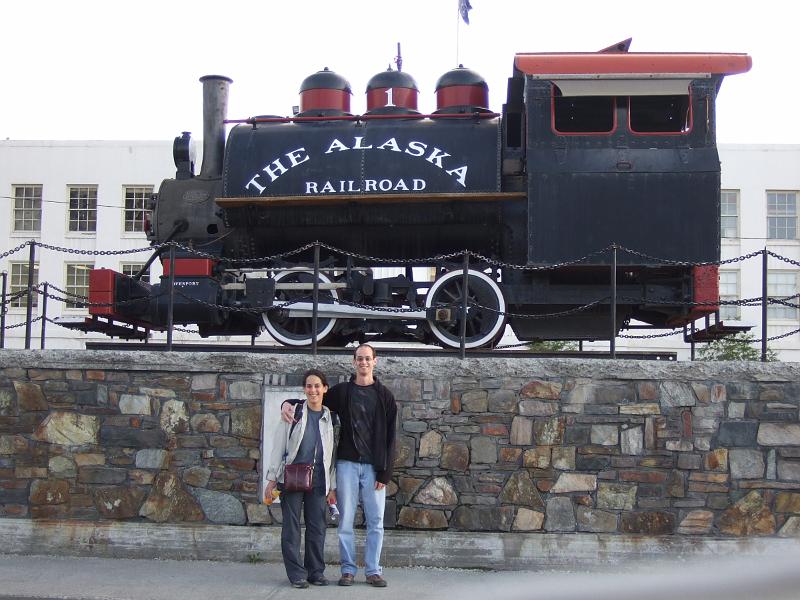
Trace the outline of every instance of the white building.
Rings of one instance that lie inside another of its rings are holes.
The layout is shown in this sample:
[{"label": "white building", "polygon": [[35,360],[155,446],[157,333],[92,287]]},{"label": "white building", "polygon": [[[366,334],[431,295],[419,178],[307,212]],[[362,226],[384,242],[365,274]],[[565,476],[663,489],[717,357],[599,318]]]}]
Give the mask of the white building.
[{"label": "white building", "polygon": [[[143,228],[146,201],[162,179],[174,176],[171,142],[115,141],[0,141],[0,270],[6,273],[9,294],[27,287],[28,246],[8,256],[9,251],[31,239],[54,247],[92,251],[125,250],[148,247]],[[800,145],[720,145],[722,167],[722,259],[733,259],[765,248],[789,261],[770,257],[768,265],[770,297],[792,297],[800,288],[800,237],[798,233],[798,197],[800,193]],[[88,255],[38,248],[35,279],[51,284],[53,296],[64,297],[55,287],[78,296],[87,294],[89,267],[104,267],[133,274],[149,257],[151,252]],[[721,293],[725,299],[761,297],[761,256],[720,266]],[[646,339],[618,338],[617,350],[640,349],[677,352],[681,359],[689,358],[689,348],[679,333],[667,337]],[[26,298],[18,298],[7,304],[5,347],[25,347]],[[800,326],[798,309],[774,304],[769,310],[768,337],[796,331]],[[46,348],[82,347],[86,339],[107,339],[99,334],[82,334],[47,322]],[[760,339],[761,308],[755,307],[723,307],[723,319],[730,324],[754,326],[751,332]],[[800,334],[796,333],[769,343],[784,361],[800,361]],[[87,309],[52,300],[48,301],[48,318],[85,316]],[[31,346],[39,348],[41,320],[33,325]],[[157,260],[150,269],[150,279],[156,281],[162,270]],[[42,299],[37,298],[33,316],[41,315]],[[191,339],[196,336],[177,332],[174,340]],[[250,344],[250,338],[238,337],[226,341]],[[633,336],[654,333],[634,330],[623,333]],[[257,343],[270,343],[268,334],[262,334]],[[607,348],[608,344],[599,343],[588,346]]]}]

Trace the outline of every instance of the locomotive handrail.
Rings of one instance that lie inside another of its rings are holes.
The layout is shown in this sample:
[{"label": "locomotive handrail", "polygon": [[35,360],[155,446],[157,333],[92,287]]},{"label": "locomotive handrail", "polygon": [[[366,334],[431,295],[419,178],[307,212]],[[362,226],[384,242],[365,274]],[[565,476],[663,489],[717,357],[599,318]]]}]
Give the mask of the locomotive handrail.
[{"label": "locomotive handrail", "polygon": [[343,203],[364,202],[387,204],[398,203],[406,204],[411,202],[420,204],[452,200],[465,201],[503,201],[526,198],[526,192],[496,192],[441,193],[433,193],[422,196],[415,194],[396,193],[388,194],[334,194],[326,196],[270,196],[230,197],[218,198],[214,201],[223,208],[239,208],[244,206],[263,205],[290,206],[313,206],[324,205],[329,206]]},{"label": "locomotive handrail", "polygon": [[427,114],[413,113],[399,113],[377,114],[313,116],[278,117],[252,117],[244,119],[225,119],[224,124],[242,124],[275,123],[335,121],[362,121],[396,119],[484,119],[500,117],[500,113],[476,111],[475,112],[453,113],[431,113]]}]

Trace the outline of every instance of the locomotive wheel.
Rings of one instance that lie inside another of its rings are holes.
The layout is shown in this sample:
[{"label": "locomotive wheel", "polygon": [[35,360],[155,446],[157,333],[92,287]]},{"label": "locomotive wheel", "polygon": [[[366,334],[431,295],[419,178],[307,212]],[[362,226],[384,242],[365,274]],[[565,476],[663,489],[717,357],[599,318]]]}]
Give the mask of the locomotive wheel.
[{"label": "locomotive wheel", "polygon": [[[313,341],[311,317],[289,317],[281,308],[267,312],[262,315],[266,329],[273,338],[282,344],[289,346],[310,346]],[[313,273],[302,271],[284,271],[277,274],[274,279],[276,283],[313,283],[314,277]],[[278,304],[293,300],[310,302],[311,290],[276,290],[275,300]],[[319,317],[317,323],[317,342],[322,343],[330,337],[337,323],[337,319]],[[319,304],[332,304],[338,297],[338,291],[334,290],[319,290]],[[320,272],[319,277],[320,283],[331,283],[330,279],[324,274]]]},{"label": "locomotive wheel", "polygon": [[[468,270],[468,305],[466,323],[465,348],[475,348],[490,344],[502,333],[505,322],[505,316],[506,304],[501,291],[495,281],[482,272]],[[441,321],[427,320],[432,332],[443,346],[455,348],[460,348],[461,322],[460,312],[463,300],[463,271],[450,271],[439,278],[431,285],[425,300],[425,308],[449,308],[455,317],[449,321]]]}]

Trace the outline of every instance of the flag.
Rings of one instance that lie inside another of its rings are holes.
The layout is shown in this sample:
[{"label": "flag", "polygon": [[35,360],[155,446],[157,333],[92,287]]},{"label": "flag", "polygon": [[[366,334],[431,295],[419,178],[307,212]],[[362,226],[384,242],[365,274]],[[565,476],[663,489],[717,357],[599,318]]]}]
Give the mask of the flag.
[{"label": "flag", "polygon": [[469,0],[459,0],[459,12],[461,17],[466,24],[469,24],[469,16],[468,14],[472,7]]}]

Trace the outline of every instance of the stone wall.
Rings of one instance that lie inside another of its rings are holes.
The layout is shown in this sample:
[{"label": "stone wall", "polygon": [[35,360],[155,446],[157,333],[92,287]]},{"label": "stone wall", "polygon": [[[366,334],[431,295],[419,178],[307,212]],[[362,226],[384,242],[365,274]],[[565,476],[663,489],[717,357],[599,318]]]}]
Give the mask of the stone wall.
[{"label": "stone wall", "polygon": [[[800,364],[674,363],[545,359],[404,359],[379,356],[378,375],[396,393],[400,412],[396,469],[387,499],[386,526],[407,529],[500,532],[577,532],[690,536],[798,536],[800,527]],[[256,525],[279,524],[280,509],[259,503],[260,434],[263,397],[268,391],[299,383],[299,374],[313,363],[335,380],[349,373],[350,357],[268,356],[235,353],[203,354],[66,351],[0,351],[0,516],[9,518]]]}]

